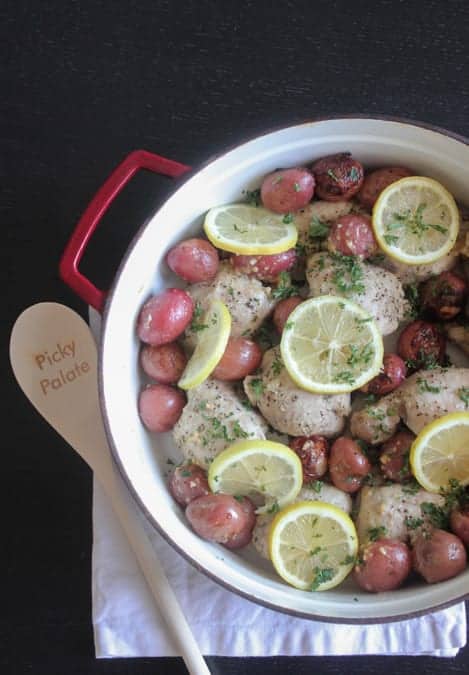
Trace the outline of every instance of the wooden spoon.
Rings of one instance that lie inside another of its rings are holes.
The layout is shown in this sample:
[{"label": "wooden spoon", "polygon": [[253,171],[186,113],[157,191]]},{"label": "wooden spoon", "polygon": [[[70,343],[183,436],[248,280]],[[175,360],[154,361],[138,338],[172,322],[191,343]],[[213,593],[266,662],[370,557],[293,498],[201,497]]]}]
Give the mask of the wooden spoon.
[{"label": "wooden spoon", "polygon": [[190,673],[197,675],[206,675],[210,673],[151,543],[144,529],[141,517],[112,461],[100,412],[97,379],[97,349],[89,326],[75,311],[56,303],[39,303],[25,310],[18,318],[13,328],[10,343],[10,358],[13,371],[20,387],[36,409],[90,466],[103,486],[121,523],[163,617]]}]

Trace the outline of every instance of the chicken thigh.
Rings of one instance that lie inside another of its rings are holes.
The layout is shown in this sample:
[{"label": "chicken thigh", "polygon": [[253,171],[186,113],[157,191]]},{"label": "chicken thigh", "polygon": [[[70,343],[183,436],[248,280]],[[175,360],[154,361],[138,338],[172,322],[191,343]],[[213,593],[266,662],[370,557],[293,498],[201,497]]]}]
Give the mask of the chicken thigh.
[{"label": "chicken thigh", "polygon": [[274,347],[264,354],[260,374],[246,377],[244,381],[244,388],[247,395],[253,405],[257,406],[264,417],[275,430],[294,436],[307,436],[313,434],[319,434],[329,437],[339,434],[345,425],[345,418],[350,414],[350,394],[328,395],[315,394],[299,388],[290,377],[282,361],[279,347]]},{"label": "chicken thigh", "polygon": [[467,411],[469,396],[469,368],[449,368],[423,371],[418,372],[409,377],[398,389],[383,398],[378,402],[353,413],[351,419],[351,434],[372,444],[382,443],[394,434],[401,419],[411,431],[417,434],[429,423],[446,414],[461,411]]},{"label": "chicken thigh", "polygon": [[255,411],[245,406],[235,392],[232,386],[226,383],[209,378],[196,388],[189,390],[188,395],[188,401],[181,415],[172,432],[176,446],[180,449],[185,458],[194,462],[207,470],[211,462],[220,452],[233,443],[246,438],[253,439],[265,439],[268,426],[262,417]]},{"label": "chicken thigh", "polygon": [[308,258],[306,277],[310,288],[310,296],[331,295],[345,297],[357,303],[374,318],[381,333],[387,335],[395,331],[405,316],[407,305],[402,285],[398,278],[392,273],[370,264],[351,257],[329,254],[324,252],[314,254]]},{"label": "chicken thigh", "polygon": [[433,506],[421,508],[422,504],[429,504],[440,508],[444,503],[444,499],[441,495],[430,493],[422,489],[412,490],[408,486],[397,484],[376,487],[366,486],[362,488],[359,499],[359,510],[356,519],[357,532],[361,546],[373,539],[385,537],[406,542],[412,539],[423,528],[431,527],[428,513],[433,511]]},{"label": "chicken thigh", "polygon": [[[272,296],[272,289],[268,286],[263,285],[260,281],[234,270],[227,261],[220,265],[219,271],[214,279],[208,282],[201,282],[188,286],[186,290],[198,306],[200,313],[206,310],[210,302],[214,299],[221,300],[229,310],[232,320],[231,337],[252,336],[275,307],[276,301]],[[194,341],[194,332],[188,328],[187,335],[190,343]]]}]

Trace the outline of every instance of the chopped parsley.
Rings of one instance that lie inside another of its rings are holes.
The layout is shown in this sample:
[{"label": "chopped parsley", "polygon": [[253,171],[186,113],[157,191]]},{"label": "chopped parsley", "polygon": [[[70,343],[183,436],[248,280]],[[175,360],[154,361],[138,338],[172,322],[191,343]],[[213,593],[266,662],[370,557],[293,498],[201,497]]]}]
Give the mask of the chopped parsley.
[{"label": "chopped parsley", "polygon": [[285,224],[289,224],[293,222],[293,215],[292,213],[288,213],[283,216],[282,221]]},{"label": "chopped parsley", "polygon": [[424,524],[424,520],[421,518],[412,517],[410,516],[406,516],[404,520],[404,522],[407,528],[411,530],[414,530]]},{"label": "chopped parsley", "polygon": [[284,366],[282,361],[279,355],[276,355],[274,360],[272,361],[271,368],[274,375],[279,375],[281,372]]},{"label": "chopped parsley", "polygon": [[313,216],[309,228],[309,236],[314,239],[318,238],[319,239],[323,239],[328,236],[329,230],[329,226],[325,222],[320,220],[317,216]]},{"label": "chopped parsley", "polygon": [[322,548],[323,547],[317,546],[316,548],[311,551],[310,550],[310,555],[313,556],[321,552]]},{"label": "chopped parsley", "polygon": [[359,259],[353,256],[347,256],[334,252],[331,256],[334,268],[332,277],[332,281],[337,288],[339,292],[345,295],[354,294],[363,294],[365,290],[363,282],[364,274]]},{"label": "chopped parsley", "polygon": [[465,406],[465,408],[468,408],[469,404],[469,387],[461,387],[457,392],[459,398],[464,402]]},{"label": "chopped parsley", "polygon": [[466,487],[462,485],[457,479],[451,478],[449,480],[449,487],[440,490],[441,494],[444,496],[447,509],[451,510],[456,507],[465,508],[469,503],[469,493]]},{"label": "chopped parsley", "polygon": [[402,491],[407,494],[411,495],[415,495],[420,490],[420,486],[418,482],[414,479],[410,479],[410,480],[402,484]]},{"label": "chopped parsley", "polygon": [[269,349],[275,344],[275,341],[273,327],[269,322],[263,323],[257,332],[256,336],[262,348]]},{"label": "chopped parsley", "polygon": [[257,398],[261,397],[264,392],[264,387],[263,380],[260,378],[255,378],[250,382],[250,386],[252,390]]},{"label": "chopped parsley", "polygon": [[448,514],[445,508],[439,506],[431,502],[422,502],[420,506],[421,511],[423,515],[427,516],[431,523],[433,525],[437,528],[442,529],[447,529],[449,523],[448,518]]},{"label": "chopped parsley", "polygon": [[347,565],[354,564],[356,561],[356,557],[352,555],[348,554],[340,564],[343,565]]},{"label": "chopped parsley", "polygon": [[240,425],[238,421],[236,421],[231,425],[231,433],[227,426],[221,420],[216,417],[210,417],[202,413],[200,414],[208,424],[204,430],[204,434],[202,441],[204,446],[208,445],[210,441],[217,440],[223,440],[229,443],[233,442],[239,439],[247,438],[249,435]]},{"label": "chopped parsley", "polygon": [[355,378],[352,372],[350,371],[341,371],[334,376],[333,381],[333,382],[340,383],[345,383],[351,385],[355,384]]},{"label": "chopped parsley", "polygon": [[261,192],[260,188],[251,191],[249,190],[243,191],[246,196],[246,200],[250,205],[255,206],[259,206],[261,203]]},{"label": "chopped parsley", "polygon": [[368,365],[370,362],[374,354],[374,350],[371,342],[370,342],[360,348],[354,345],[350,345],[350,354],[347,360],[347,364],[353,367],[357,366],[361,364]]},{"label": "chopped parsley", "polygon": [[360,178],[360,173],[356,167],[354,166],[352,166],[349,172],[349,179],[355,182],[359,180]]},{"label": "chopped parsley", "polygon": [[301,190],[300,184],[297,182],[295,182],[293,186],[295,192],[300,192]]},{"label": "chopped parsley", "polygon": [[408,307],[407,314],[408,318],[413,319],[417,318],[421,311],[421,305],[418,287],[416,283],[412,284],[404,285],[404,293],[408,303]]},{"label": "chopped parsley", "polygon": [[315,567],[314,569],[315,577],[313,582],[311,586],[311,591],[318,590],[319,586],[333,579],[335,573],[332,568],[323,568]]},{"label": "chopped parsley", "polygon": [[278,502],[276,501],[269,507],[271,508],[267,509],[267,513],[271,514],[275,514],[279,512],[280,508]]},{"label": "chopped parsley", "polygon": [[412,234],[421,238],[430,228],[443,234],[446,234],[448,230],[439,224],[424,222],[423,217],[423,212],[427,207],[427,203],[421,203],[414,212],[409,209],[402,213],[393,213],[393,221],[386,225],[386,230],[388,233],[394,231],[404,228]]},{"label": "chopped parsley", "polygon": [[295,247],[296,253],[298,257],[302,257],[306,256],[307,253],[305,244],[302,243],[298,241]]},{"label": "chopped parsley", "polygon": [[252,410],[253,409],[252,405],[249,400],[250,399],[244,398],[242,399],[241,400],[241,404],[244,408],[248,410]]},{"label": "chopped parsley", "polygon": [[419,393],[440,393],[442,387],[430,385],[427,380],[426,380],[422,378],[418,378],[417,381]]},{"label": "chopped parsley", "polygon": [[280,273],[278,283],[276,288],[272,292],[272,297],[275,299],[284,299],[288,298],[292,296],[298,295],[298,289],[291,282],[291,278],[289,274],[285,271]]},{"label": "chopped parsley", "polygon": [[433,354],[426,354],[422,351],[420,351],[417,359],[407,359],[405,362],[408,369],[412,370],[416,370],[421,368],[425,370],[432,370],[436,369],[441,368],[441,365]]},{"label": "chopped parsley", "polygon": [[208,328],[208,324],[203,323],[201,319],[204,313],[201,303],[197,301],[194,308],[192,319],[190,326],[190,330],[194,332],[198,332]]},{"label": "chopped parsley", "polygon": [[399,240],[398,236],[386,234],[382,237],[389,246],[393,246],[397,244]]},{"label": "chopped parsley", "polygon": [[294,326],[294,322],[292,321],[287,321],[284,326],[284,330],[289,330]]},{"label": "chopped parsley", "polygon": [[310,485],[311,488],[318,494],[320,493],[322,489],[324,484],[323,481],[319,480],[314,480]]},{"label": "chopped parsley", "polygon": [[383,526],[376,526],[378,527],[369,528],[368,530],[368,534],[370,541],[376,541],[386,535],[386,528]]}]

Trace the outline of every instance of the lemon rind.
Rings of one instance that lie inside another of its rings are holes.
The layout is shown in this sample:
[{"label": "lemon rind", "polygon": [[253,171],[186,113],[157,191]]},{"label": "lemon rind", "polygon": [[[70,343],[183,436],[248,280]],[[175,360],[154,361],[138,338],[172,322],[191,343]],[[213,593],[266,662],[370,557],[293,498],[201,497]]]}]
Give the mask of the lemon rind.
[{"label": "lemon rind", "polygon": [[186,365],[186,367],[177,385],[182,389],[187,391],[200,385],[207,379],[219,363],[225,351],[229,338],[231,330],[231,316],[227,307],[221,300],[213,300],[204,315],[206,317],[214,313],[218,314],[220,328],[218,340],[209,358],[202,367],[195,371],[195,374],[190,377],[185,376],[185,372],[189,370],[190,364],[193,359],[197,357],[197,345],[193,354]]},{"label": "lemon rind", "polygon": [[[450,428],[462,423],[466,426],[469,426],[469,412],[454,412],[438,418],[424,427],[413,442],[410,450],[409,459],[412,472],[418,483],[426,490],[433,493],[439,493],[441,489],[445,485],[436,485],[425,478],[425,474],[422,468],[421,458],[422,450],[428,442],[431,437],[441,430]],[[469,484],[469,475],[467,480],[461,484]]]},{"label": "lemon rind", "polygon": [[[276,515],[270,526],[268,545],[270,559],[280,577],[289,584],[301,590],[309,590],[312,582],[294,582],[295,576],[290,574],[284,574],[282,566],[278,564],[278,557],[276,553],[276,539],[279,539],[277,530],[283,521],[291,522],[297,518],[290,517],[295,513],[299,515],[308,514],[320,516],[326,514],[340,524],[345,535],[344,540],[348,542],[348,554],[354,557],[358,554],[358,537],[356,528],[350,516],[337,506],[317,500],[297,502],[286,507]],[[344,581],[354,566],[354,562],[340,565],[334,578],[321,584],[317,591],[326,591],[334,588]]]},{"label": "lemon rind", "polygon": [[[449,253],[456,243],[459,231],[459,224],[460,218],[458,208],[453,196],[443,185],[434,179],[422,176],[411,176],[402,178],[392,183],[381,192],[372,209],[372,225],[376,240],[383,252],[395,261],[411,266],[430,264],[435,262]],[[396,186],[409,183],[411,181],[416,182],[417,178],[421,184],[430,184],[437,188],[446,198],[448,206],[450,206],[453,217],[457,224],[444,246],[434,252],[419,256],[413,256],[406,254],[396,252],[396,248],[388,245],[385,240],[380,228],[376,224],[379,215],[382,211],[387,195],[396,190]]]}]

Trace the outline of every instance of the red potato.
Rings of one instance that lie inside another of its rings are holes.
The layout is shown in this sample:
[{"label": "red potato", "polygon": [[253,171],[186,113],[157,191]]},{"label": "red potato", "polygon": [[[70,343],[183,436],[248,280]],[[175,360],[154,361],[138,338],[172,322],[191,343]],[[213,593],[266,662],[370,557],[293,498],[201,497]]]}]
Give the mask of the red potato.
[{"label": "red potato", "polygon": [[249,544],[252,538],[253,529],[256,523],[256,518],[255,507],[252,501],[246,497],[236,497],[236,499],[240,505],[246,516],[247,520],[245,527],[238,534],[233,536],[230,540],[223,545],[230,549],[239,549]]},{"label": "red potato", "polygon": [[378,247],[371,224],[371,220],[368,216],[359,214],[346,214],[339,218],[331,227],[327,242],[328,249],[332,252],[334,252],[349,256],[356,256],[365,259],[377,253]]},{"label": "red potato", "polygon": [[170,477],[169,484],[169,489],[171,494],[177,503],[185,507],[192,501],[197,498],[204,495],[210,494],[206,472],[199,466],[192,463],[188,463],[175,468]]},{"label": "red potato", "polygon": [[253,276],[262,281],[269,282],[276,281],[280,274],[292,268],[295,263],[297,258],[295,249],[293,248],[278,254],[266,255],[233,255],[230,259],[232,265],[235,270],[248,275]]},{"label": "red potato", "polygon": [[230,338],[224,353],[221,359],[212,374],[213,378],[226,381],[233,381],[242,379],[258,368],[262,360],[262,351],[257,343],[247,338],[241,337],[236,338]]},{"label": "red potato", "polygon": [[411,362],[413,370],[417,370],[430,362],[435,362],[443,365],[445,359],[446,339],[436,325],[421,320],[417,320],[407,325],[401,333],[398,340],[397,350],[400,357],[406,361],[407,365]]},{"label": "red potato", "polygon": [[273,322],[277,331],[281,334],[288,319],[288,318],[292,312],[303,300],[300,296],[293,296],[282,300],[276,305],[273,315]]},{"label": "red potato", "polygon": [[329,470],[332,483],[338,488],[348,493],[355,493],[361,488],[364,478],[371,470],[371,464],[357,443],[350,438],[344,437],[340,437],[332,444],[329,461]]},{"label": "red potato", "polygon": [[308,437],[303,436],[292,439],[289,445],[299,457],[301,461],[303,470],[303,482],[308,483],[320,478],[327,472],[328,464],[329,442],[324,436],[317,435],[313,435]]},{"label": "red potato", "polygon": [[380,462],[381,469],[385,477],[395,482],[402,482],[411,478],[412,474],[410,470],[409,461],[409,454],[412,443],[415,439],[415,435],[408,431],[400,431],[384,443],[381,447]]},{"label": "red potato", "polygon": [[265,177],[261,186],[261,199],[264,206],[268,209],[277,213],[285,213],[294,212],[306,206],[314,196],[315,180],[311,172],[304,168],[289,168],[291,169],[278,170]]},{"label": "red potato", "polygon": [[415,175],[411,170],[405,167],[387,167],[372,171],[365,176],[362,186],[356,197],[364,207],[371,210],[381,192],[392,183],[402,178]]},{"label": "red potato", "polygon": [[157,295],[152,296],[143,306],[138,317],[137,328],[138,337],[145,343],[156,346],[172,342],[182,334],[191,321],[194,307],[192,299],[185,291],[175,288],[170,288]]},{"label": "red potato", "polygon": [[377,541],[371,542],[362,549],[358,563],[354,566],[353,575],[356,583],[363,589],[369,592],[381,592],[394,590],[400,587],[409,575],[412,568],[411,552],[405,543],[397,540],[383,538]]},{"label": "red potato", "polygon": [[185,395],[182,391],[166,384],[153,384],[143,389],[140,393],[138,405],[140,416],[144,424],[149,431],[160,433],[168,431],[172,429],[178,420],[186,403]]},{"label": "red potato", "polygon": [[453,318],[459,314],[465,303],[468,290],[466,281],[460,276],[450,271],[446,271],[429,280],[424,284],[422,292],[422,300],[423,306],[433,312],[439,319],[448,320]]},{"label": "red potato", "polygon": [[168,343],[160,346],[145,345],[142,349],[140,355],[140,363],[143,370],[148,376],[160,383],[167,384],[174,384],[178,382],[185,368],[187,362],[187,358],[181,346],[176,343]]},{"label": "red potato", "polygon": [[451,512],[450,519],[450,527],[452,531],[456,536],[460,538],[463,543],[467,546],[469,546],[469,507],[463,509],[455,509]]},{"label": "red potato", "polygon": [[460,539],[455,535],[440,529],[435,529],[428,535],[422,534],[414,542],[412,553],[413,568],[429,583],[434,583],[450,579],[464,570],[467,564],[467,557],[464,545]]},{"label": "red potato", "polygon": [[168,253],[166,258],[169,268],[180,277],[190,283],[194,283],[207,281],[213,278],[217,273],[219,265],[219,259],[217,250],[206,240],[198,238],[193,238],[181,242],[171,249]]},{"label": "red potato", "polygon": [[382,372],[371,380],[365,385],[360,390],[366,393],[371,393],[380,396],[390,393],[399,387],[405,379],[407,374],[407,368],[403,359],[396,354],[388,353],[383,357],[383,363]]},{"label": "red potato", "polygon": [[360,189],[363,182],[364,174],[363,166],[348,153],[346,152],[323,157],[317,160],[312,164],[311,169],[314,175],[316,182],[316,195],[321,199],[328,201],[335,201],[350,200]]},{"label": "red potato", "polygon": [[242,503],[246,498],[238,500],[233,496],[219,493],[215,494],[204,495],[193,500],[186,508],[186,516],[195,532],[204,539],[217,542],[228,546],[245,542],[250,534],[255,523],[255,517],[251,516],[248,508]]}]

